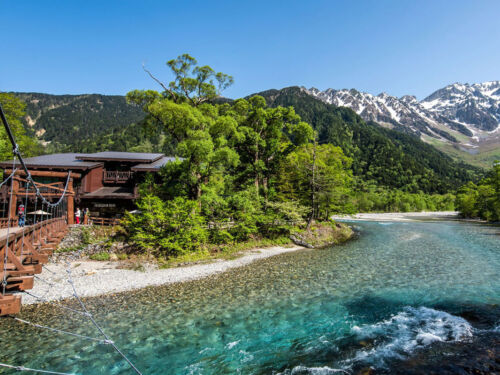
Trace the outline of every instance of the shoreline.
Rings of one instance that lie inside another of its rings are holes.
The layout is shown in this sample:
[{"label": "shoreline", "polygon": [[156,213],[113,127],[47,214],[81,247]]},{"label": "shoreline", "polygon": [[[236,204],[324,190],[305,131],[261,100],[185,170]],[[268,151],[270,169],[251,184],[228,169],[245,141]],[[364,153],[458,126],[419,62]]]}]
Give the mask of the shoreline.
[{"label": "shoreline", "polygon": [[[300,250],[307,250],[307,248],[299,245],[294,245],[290,247],[278,246],[263,248],[258,248],[242,251],[238,257],[230,260],[218,259],[212,260],[205,263],[179,266],[170,268],[160,269],[155,264],[144,264],[144,270],[135,270],[123,268],[123,261],[97,261],[85,259],[79,260],[74,260],[70,262],[71,275],[79,297],[93,297],[136,290],[152,286],[158,286],[191,281],[222,273],[230,269],[246,266],[254,261]],[[47,265],[47,270],[40,275],[41,279],[36,282],[30,293],[43,299],[39,300],[27,294],[23,295],[23,305],[33,305],[62,300],[74,297],[72,288],[68,281],[67,265],[62,262],[51,262]],[[358,221],[381,221],[414,222],[424,220],[459,220],[458,213],[451,211],[436,212],[382,213],[360,213],[353,215],[336,215],[331,218],[335,220]]]},{"label": "shoreline", "polygon": [[[118,261],[96,261],[88,260],[74,261],[70,263],[72,279],[79,297],[92,297],[140,289],[151,286],[158,286],[195,280],[221,273],[233,268],[243,267],[257,260],[300,250],[307,250],[301,246],[294,246],[288,247],[276,246],[268,248],[260,248],[244,251],[240,257],[230,260],[215,260],[211,262],[172,268],[160,269],[152,265],[147,265],[143,271],[119,268],[122,263]],[[44,281],[38,280],[29,292],[44,299],[41,301],[27,294],[23,294],[23,305],[30,305],[57,301],[73,297],[73,289],[68,282],[67,265],[63,263],[48,263],[46,271],[40,276]]]},{"label": "shoreline", "polygon": [[461,220],[457,211],[423,211],[421,212],[407,212],[385,213],[359,213],[351,215],[336,215],[332,216],[332,219],[341,221],[344,220],[367,221],[385,221],[408,222],[412,222],[426,220]]}]

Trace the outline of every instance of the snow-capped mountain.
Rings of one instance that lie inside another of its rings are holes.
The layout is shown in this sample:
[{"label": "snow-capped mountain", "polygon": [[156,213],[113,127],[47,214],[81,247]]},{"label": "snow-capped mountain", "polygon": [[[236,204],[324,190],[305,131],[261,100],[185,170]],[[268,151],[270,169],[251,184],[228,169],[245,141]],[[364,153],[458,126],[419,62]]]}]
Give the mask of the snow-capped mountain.
[{"label": "snow-capped mountain", "polygon": [[437,91],[426,98],[421,102],[422,106],[427,109],[446,117],[481,130],[489,131],[493,131],[498,128],[500,120],[500,81],[492,81],[472,85],[455,83]]},{"label": "snow-capped mountain", "polygon": [[[500,128],[500,80],[478,84],[453,84],[435,92],[420,102],[414,96],[406,95],[400,98],[383,93],[376,96],[353,89],[349,90],[339,90],[329,89],[322,91],[315,88],[305,89],[309,94],[327,103],[351,108],[363,118],[369,120],[395,127],[421,135],[425,134],[434,138],[459,143],[458,139],[462,139],[462,143],[469,146],[486,138]],[[470,137],[465,143],[459,133]]]}]

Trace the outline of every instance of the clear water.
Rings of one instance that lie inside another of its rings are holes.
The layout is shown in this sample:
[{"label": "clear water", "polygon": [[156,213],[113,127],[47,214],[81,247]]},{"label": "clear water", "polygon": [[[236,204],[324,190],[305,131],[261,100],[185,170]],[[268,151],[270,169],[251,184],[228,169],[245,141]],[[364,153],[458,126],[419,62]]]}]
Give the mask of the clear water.
[{"label": "clear water", "polygon": [[[314,374],[353,373],[367,366],[390,373],[395,361],[410,358],[436,343],[471,343],[485,331],[499,335],[500,271],[500,227],[454,222],[376,223],[353,223],[360,231],[359,238],[342,246],[316,250],[305,250],[269,258],[220,275],[197,281],[87,300],[98,321],[145,374]],[[22,325],[9,319],[1,319],[0,324],[0,362],[78,374],[133,374],[130,368],[114,353],[110,347]],[[25,310],[21,317],[44,324],[87,335],[98,335],[83,318],[69,315],[51,305]],[[469,320],[467,314],[478,318]]]}]

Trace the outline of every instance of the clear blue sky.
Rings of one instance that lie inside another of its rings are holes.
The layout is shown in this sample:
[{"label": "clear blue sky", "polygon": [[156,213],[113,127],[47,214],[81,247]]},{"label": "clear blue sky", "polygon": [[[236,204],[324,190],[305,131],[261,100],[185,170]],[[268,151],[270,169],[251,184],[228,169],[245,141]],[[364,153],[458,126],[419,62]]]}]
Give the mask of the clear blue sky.
[{"label": "clear blue sky", "polygon": [[375,94],[384,91],[392,95],[415,94],[419,99],[452,82],[477,82],[500,79],[500,0],[405,1],[401,0],[287,1],[241,1],[99,0],[0,0],[0,30],[2,50],[0,54],[0,91],[31,91],[57,94],[70,93],[124,94],[132,89],[159,88],[141,69],[142,62],[166,83],[172,78],[164,62],[186,52],[192,54],[201,63],[234,76],[236,84],[224,93],[227,97],[236,98],[267,89],[298,85],[321,88],[355,88]]}]

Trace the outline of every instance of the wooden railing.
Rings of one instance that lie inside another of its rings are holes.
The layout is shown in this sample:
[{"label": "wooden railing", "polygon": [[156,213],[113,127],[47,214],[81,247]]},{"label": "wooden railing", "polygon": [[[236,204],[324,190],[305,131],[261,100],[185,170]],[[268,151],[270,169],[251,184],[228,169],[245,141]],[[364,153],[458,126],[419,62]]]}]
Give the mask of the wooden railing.
[{"label": "wooden railing", "polygon": [[[0,218],[0,229],[5,228],[9,227],[8,226],[9,219],[7,218]],[[14,218],[14,220],[11,220],[11,222],[16,223],[17,226],[17,222]]]},{"label": "wooden railing", "polygon": [[104,171],[104,175],[103,179],[105,183],[124,183],[128,181],[132,176],[133,172],[131,171],[106,171],[108,170]]},{"label": "wooden railing", "polygon": [[21,304],[21,296],[12,293],[21,292],[33,288],[34,280],[34,275],[42,273],[42,265],[48,262],[48,258],[56,248],[66,233],[67,229],[66,218],[53,218],[22,228],[14,227],[10,233],[0,238],[0,259],[7,259],[5,266],[5,271],[1,266],[0,275],[0,280],[6,280],[6,292],[0,291],[0,315],[14,314],[19,312]]},{"label": "wooden railing", "polygon": [[114,218],[108,218],[94,217],[90,217],[90,221],[89,224],[97,225],[101,225],[108,226],[118,225],[120,221],[120,219]]}]

